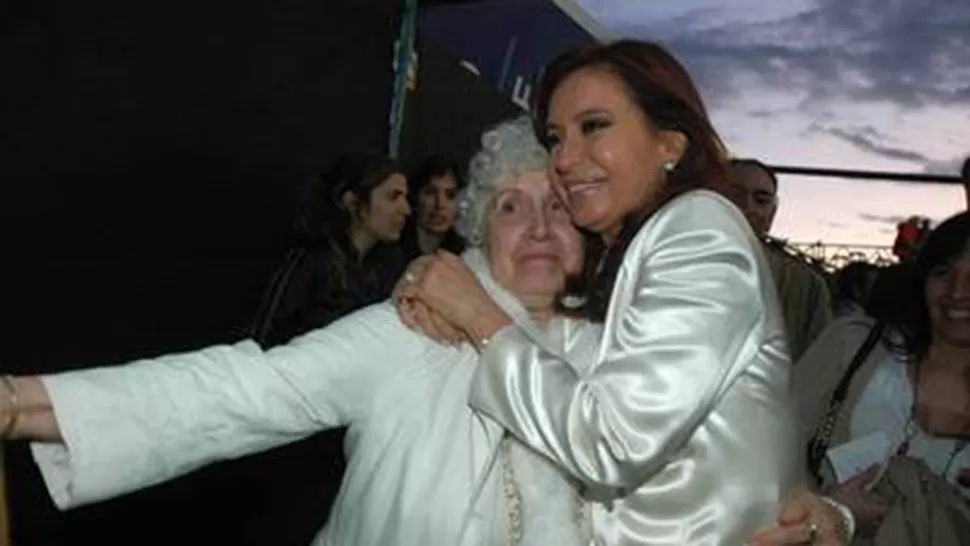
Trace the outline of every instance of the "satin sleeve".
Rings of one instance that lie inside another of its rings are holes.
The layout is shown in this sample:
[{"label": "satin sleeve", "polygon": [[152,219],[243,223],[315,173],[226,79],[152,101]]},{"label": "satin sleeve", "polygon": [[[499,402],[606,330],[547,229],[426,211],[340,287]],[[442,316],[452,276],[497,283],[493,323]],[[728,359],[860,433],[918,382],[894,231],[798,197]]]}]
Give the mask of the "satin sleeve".
[{"label": "satin sleeve", "polygon": [[301,439],[317,431],[349,423],[364,416],[383,386],[394,380],[396,371],[407,368],[401,364],[419,349],[411,341],[416,338],[399,321],[390,305],[379,305],[356,312],[326,328],[303,335],[288,344],[266,351],[251,341],[139,361],[125,365],[43,376],[64,443],[32,443],[33,455],[55,504],[62,509],[102,500],[172,479],[215,461],[238,457]]},{"label": "satin sleeve", "polygon": [[764,310],[761,290],[766,269],[754,239],[739,213],[714,197],[687,198],[660,211],[644,227],[627,250],[605,324],[604,345],[590,373],[581,377],[566,362],[536,346],[522,329],[512,325],[496,333],[485,350],[470,393],[470,405],[495,419],[515,435],[588,485],[622,489],[634,489],[664,464],[686,442],[757,351],[751,335],[762,321]]}]

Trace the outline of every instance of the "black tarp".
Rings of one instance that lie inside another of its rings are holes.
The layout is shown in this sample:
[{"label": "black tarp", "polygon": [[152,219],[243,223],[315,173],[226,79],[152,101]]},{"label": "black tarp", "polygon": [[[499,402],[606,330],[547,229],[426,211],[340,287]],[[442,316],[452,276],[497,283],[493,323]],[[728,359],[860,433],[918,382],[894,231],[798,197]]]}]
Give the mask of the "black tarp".
[{"label": "black tarp", "polygon": [[[158,2],[15,0],[0,7],[0,135],[2,195],[0,213],[5,255],[0,277],[4,291],[4,373],[46,373],[111,364],[233,340],[289,241],[289,229],[302,181],[343,151],[386,148],[396,1],[380,0],[345,2],[286,0],[258,5],[230,2]],[[274,528],[275,521],[254,519],[240,532],[244,519],[264,517],[269,499],[245,473],[246,461],[216,465],[187,477],[114,500],[62,514],[53,507],[24,445],[13,445],[8,462],[16,546],[94,543],[101,545],[305,545],[306,529]],[[519,112],[511,102],[434,45],[420,39],[420,84],[409,96],[402,146],[407,164],[428,153],[448,153],[464,163],[477,147],[483,127]],[[327,465],[315,479],[338,480]]]},{"label": "black tarp", "polygon": [[[233,339],[285,247],[300,183],[344,150],[385,150],[392,78],[392,45],[397,35],[396,2],[391,0],[234,2],[9,0],[0,10],[0,163],[4,306],[2,373],[37,373],[104,365]],[[17,546],[78,544],[121,545],[247,544],[247,538],[230,534],[262,498],[223,465],[128,497],[62,514],[55,511],[23,446],[12,446],[8,469]],[[287,529],[280,529],[275,545],[287,544]]]},{"label": "black tarp", "polygon": [[442,153],[453,157],[464,164],[478,148],[482,131],[488,126],[523,112],[504,95],[497,91],[487,82],[469,71],[432,41],[421,38],[417,45],[419,64],[417,88],[409,94],[402,137],[402,153],[411,163],[428,154]]}]

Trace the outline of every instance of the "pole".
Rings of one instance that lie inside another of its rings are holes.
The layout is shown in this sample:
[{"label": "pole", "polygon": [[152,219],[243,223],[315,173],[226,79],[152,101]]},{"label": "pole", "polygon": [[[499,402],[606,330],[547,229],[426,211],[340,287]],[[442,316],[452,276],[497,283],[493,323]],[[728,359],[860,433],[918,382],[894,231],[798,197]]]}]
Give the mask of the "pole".
[{"label": "pole", "polygon": [[404,112],[407,99],[409,74],[412,68],[418,7],[418,0],[400,0],[401,8],[401,28],[399,36],[395,44],[394,61],[394,86],[390,113],[388,150],[391,157],[396,159],[399,155],[400,139],[404,118]]},{"label": "pole", "polygon": [[903,182],[946,184],[962,184],[961,176],[954,175],[944,175],[925,173],[906,173],[879,171],[868,171],[827,168],[769,165],[769,169],[778,174],[785,174],[809,176],[880,180]]}]

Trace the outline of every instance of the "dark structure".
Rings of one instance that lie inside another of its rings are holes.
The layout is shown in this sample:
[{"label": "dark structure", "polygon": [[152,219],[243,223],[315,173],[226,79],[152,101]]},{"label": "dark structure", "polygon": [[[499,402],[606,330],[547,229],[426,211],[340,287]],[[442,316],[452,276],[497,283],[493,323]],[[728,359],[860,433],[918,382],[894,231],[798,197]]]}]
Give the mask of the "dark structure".
[{"label": "dark structure", "polygon": [[[3,121],[0,162],[5,195],[0,201],[0,224],[5,235],[6,334],[3,373],[46,373],[105,365],[237,339],[269,276],[290,242],[290,229],[302,181],[345,151],[386,149],[398,2],[391,0],[332,2],[296,0],[269,3],[127,2],[108,0],[92,4],[55,0],[12,0],[0,8],[0,117]],[[7,449],[15,543],[20,546],[96,543],[102,546],[246,544],[305,545],[306,529],[293,530],[254,518],[243,531],[239,524],[275,501],[245,476],[250,460],[215,465],[187,477],[121,498],[65,513],[53,508],[24,444]],[[477,147],[481,129],[519,111],[512,103],[432,44],[420,40],[420,82],[408,99],[402,145],[404,159],[410,163],[428,153],[446,153],[465,161]]]},{"label": "dark structure", "polygon": [[[246,318],[287,245],[300,183],[345,150],[385,150],[392,77],[392,45],[398,32],[395,0],[244,2],[125,2],[118,0],[83,3],[54,0],[12,0],[0,8],[0,117],[3,121],[0,214],[4,236],[5,323],[3,373],[39,373],[109,364],[236,339],[235,328]],[[218,465],[174,482],[108,502],[62,514],[52,506],[24,446],[11,445],[7,458],[15,544],[23,546],[87,543],[104,545],[173,545],[247,544],[245,537],[232,536],[241,518],[259,509],[262,495],[233,473],[233,465]],[[286,529],[279,529],[273,544],[287,545]]]}]

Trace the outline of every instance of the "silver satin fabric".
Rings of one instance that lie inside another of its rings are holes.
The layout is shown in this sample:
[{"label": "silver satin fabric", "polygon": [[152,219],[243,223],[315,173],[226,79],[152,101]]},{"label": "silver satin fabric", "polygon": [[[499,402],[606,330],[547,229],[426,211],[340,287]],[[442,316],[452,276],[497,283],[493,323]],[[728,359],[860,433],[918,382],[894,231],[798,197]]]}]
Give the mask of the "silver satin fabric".
[{"label": "silver satin fabric", "polygon": [[596,359],[588,374],[580,375],[561,355],[540,346],[528,329],[513,325],[497,333],[484,353],[470,392],[470,405],[495,419],[528,445],[550,458],[585,486],[588,499],[600,501],[592,507],[596,544],[616,546],[639,545],[741,545],[757,530],[774,522],[784,497],[799,485],[801,463],[789,383],[790,361],[774,287],[759,246],[739,212],[722,197],[707,191],[694,191],[672,201],[649,220],[628,249],[614,291]]}]

